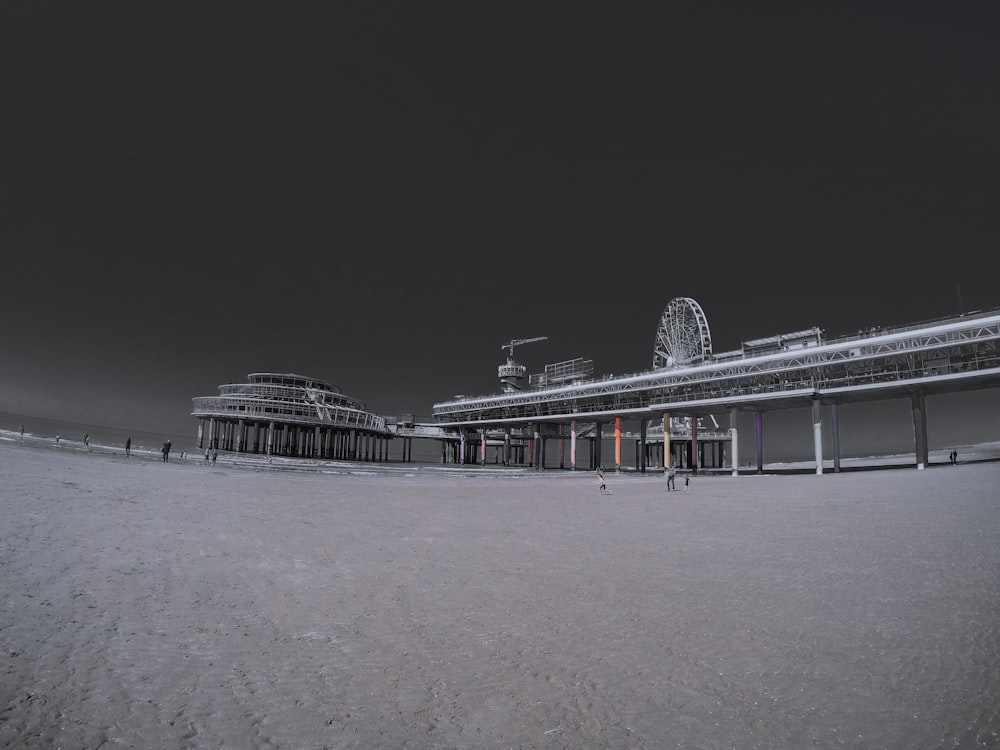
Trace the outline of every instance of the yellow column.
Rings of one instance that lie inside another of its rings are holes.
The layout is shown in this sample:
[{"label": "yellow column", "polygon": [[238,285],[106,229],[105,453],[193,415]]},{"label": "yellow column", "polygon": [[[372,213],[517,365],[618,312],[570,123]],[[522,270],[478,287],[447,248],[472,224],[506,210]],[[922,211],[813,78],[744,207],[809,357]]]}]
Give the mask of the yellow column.
[{"label": "yellow column", "polygon": [[668,412],[664,412],[663,417],[664,445],[663,464],[664,468],[668,468],[672,462],[672,459],[670,445],[670,416]]}]

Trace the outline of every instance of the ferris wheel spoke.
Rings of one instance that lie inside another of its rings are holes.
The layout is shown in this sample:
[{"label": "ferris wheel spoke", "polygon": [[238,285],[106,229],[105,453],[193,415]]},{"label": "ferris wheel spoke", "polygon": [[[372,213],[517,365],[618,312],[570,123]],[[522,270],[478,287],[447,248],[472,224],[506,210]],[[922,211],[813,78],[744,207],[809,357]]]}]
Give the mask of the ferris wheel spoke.
[{"label": "ferris wheel spoke", "polygon": [[699,304],[694,299],[681,297],[669,302],[661,318],[654,344],[653,367],[657,368],[681,366],[703,361],[712,354],[711,336],[706,317]]}]

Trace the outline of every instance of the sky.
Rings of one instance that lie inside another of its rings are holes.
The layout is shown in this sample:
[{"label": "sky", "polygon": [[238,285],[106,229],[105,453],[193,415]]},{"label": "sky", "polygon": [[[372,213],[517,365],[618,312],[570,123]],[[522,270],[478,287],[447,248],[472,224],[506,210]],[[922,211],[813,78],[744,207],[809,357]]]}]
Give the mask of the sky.
[{"label": "sky", "polygon": [[5,2],[0,7],[0,258],[0,410],[151,429],[192,430],[191,400],[256,371],[292,372],[332,382],[379,414],[429,416],[436,402],[499,391],[496,371],[512,338],[549,337],[514,350],[531,373],[573,357],[593,359],[596,375],[648,370],[659,316],[673,297],[692,297],[705,309],[716,352],[738,348],[741,341],[820,325],[829,337],[1000,306],[995,260],[1000,237],[1000,6],[993,3],[311,3],[138,3],[111,1],[97,3]]}]

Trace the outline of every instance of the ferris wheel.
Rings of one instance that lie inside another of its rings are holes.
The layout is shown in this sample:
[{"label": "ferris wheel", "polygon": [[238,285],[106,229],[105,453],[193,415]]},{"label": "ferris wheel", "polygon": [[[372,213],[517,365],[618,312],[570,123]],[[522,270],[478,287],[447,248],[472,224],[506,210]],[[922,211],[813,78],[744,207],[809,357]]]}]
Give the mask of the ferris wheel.
[{"label": "ferris wheel", "polygon": [[654,342],[653,369],[680,367],[700,362],[712,354],[711,336],[706,316],[698,303],[693,299],[685,297],[677,297],[669,302],[661,317]]}]

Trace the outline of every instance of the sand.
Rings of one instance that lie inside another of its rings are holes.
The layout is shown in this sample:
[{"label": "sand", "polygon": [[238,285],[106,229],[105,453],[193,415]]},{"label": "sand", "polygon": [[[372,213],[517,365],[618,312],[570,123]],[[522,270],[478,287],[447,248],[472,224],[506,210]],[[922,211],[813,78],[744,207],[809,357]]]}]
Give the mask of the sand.
[{"label": "sand", "polygon": [[592,473],[556,471],[396,471],[364,475],[258,470],[31,446],[0,440],[2,627],[0,631],[0,748],[941,748],[1000,747],[1000,463],[816,475],[694,478],[690,490],[668,493],[659,475],[607,476],[613,496],[601,496]]}]

